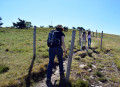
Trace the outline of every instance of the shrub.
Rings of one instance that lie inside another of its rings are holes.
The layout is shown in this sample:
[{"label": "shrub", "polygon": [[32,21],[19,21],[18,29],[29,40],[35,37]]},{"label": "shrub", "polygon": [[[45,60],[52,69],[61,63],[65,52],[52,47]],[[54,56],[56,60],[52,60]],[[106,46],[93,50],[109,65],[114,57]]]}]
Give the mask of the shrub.
[{"label": "shrub", "polygon": [[104,75],[99,71],[97,71],[96,74],[98,77],[104,77]]}]

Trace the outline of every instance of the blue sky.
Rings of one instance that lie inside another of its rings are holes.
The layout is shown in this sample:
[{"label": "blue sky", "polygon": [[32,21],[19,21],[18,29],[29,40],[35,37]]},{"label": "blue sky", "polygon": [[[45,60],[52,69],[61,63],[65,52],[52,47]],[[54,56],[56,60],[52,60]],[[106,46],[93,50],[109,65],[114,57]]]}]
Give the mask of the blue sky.
[{"label": "blue sky", "polygon": [[43,26],[42,25],[46,27],[46,26],[51,25],[51,21],[52,21],[52,25],[55,26],[58,24],[61,24],[70,28],[75,27],[81,26],[85,28],[86,29],[90,29],[93,31],[99,30],[97,31],[99,32],[103,31],[103,32],[111,34],[115,34],[120,35],[120,0],[0,0],[0,18],[1,16],[3,20],[1,21],[4,23],[4,27],[8,26],[12,26],[12,22],[17,22],[18,20],[18,18],[24,19],[24,20],[32,22],[32,25],[41,26]]}]

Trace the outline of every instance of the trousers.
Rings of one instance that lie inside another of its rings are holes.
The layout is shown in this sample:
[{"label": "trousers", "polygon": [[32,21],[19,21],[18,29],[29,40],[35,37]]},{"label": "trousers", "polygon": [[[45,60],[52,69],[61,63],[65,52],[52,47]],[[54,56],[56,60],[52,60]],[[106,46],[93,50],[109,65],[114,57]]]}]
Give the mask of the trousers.
[{"label": "trousers", "polygon": [[63,67],[63,50],[61,46],[57,46],[59,47],[50,47],[49,50],[49,62],[47,70],[47,80],[51,80],[52,70],[55,57],[57,54],[57,56],[59,63],[59,68],[60,70],[59,69],[60,73],[61,76],[64,72]]}]

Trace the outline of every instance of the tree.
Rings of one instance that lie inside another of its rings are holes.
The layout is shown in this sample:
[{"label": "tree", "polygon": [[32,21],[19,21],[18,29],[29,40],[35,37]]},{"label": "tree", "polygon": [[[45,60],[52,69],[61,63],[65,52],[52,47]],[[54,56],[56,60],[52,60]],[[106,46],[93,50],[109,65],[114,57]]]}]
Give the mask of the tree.
[{"label": "tree", "polygon": [[53,26],[51,25],[49,25],[49,28],[53,28]]},{"label": "tree", "polygon": [[15,23],[13,21],[13,27],[20,29],[28,28],[32,27],[31,22],[27,22],[24,20],[20,20],[22,19],[18,18],[19,22]]},{"label": "tree", "polygon": [[64,31],[67,32],[68,31],[68,27],[64,27]]},{"label": "tree", "polygon": [[81,31],[85,29],[82,27],[76,27],[78,28],[76,29]]},{"label": "tree", "polygon": [[31,22],[26,22],[26,28],[28,28],[32,27]]},{"label": "tree", "polygon": [[77,29],[74,27],[72,27],[72,29]]},{"label": "tree", "polygon": [[3,25],[3,23],[0,23],[0,25]]},{"label": "tree", "polygon": [[44,28],[44,26],[40,26],[40,28]]}]

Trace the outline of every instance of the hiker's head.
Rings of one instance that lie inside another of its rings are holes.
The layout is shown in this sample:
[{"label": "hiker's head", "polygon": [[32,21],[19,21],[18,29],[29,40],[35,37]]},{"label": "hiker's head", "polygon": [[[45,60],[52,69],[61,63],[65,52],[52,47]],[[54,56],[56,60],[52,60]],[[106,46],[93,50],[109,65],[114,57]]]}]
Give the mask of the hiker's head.
[{"label": "hiker's head", "polygon": [[63,31],[64,29],[62,25],[57,25],[56,28],[57,31]]},{"label": "hiker's head", "polygon": [[84,35],[87,33],[84,31],[83,34]]},{"label": "hiker's head", "polygon": [[88,35],[92,34],[91,33],[91,31],[88,31]]}]

